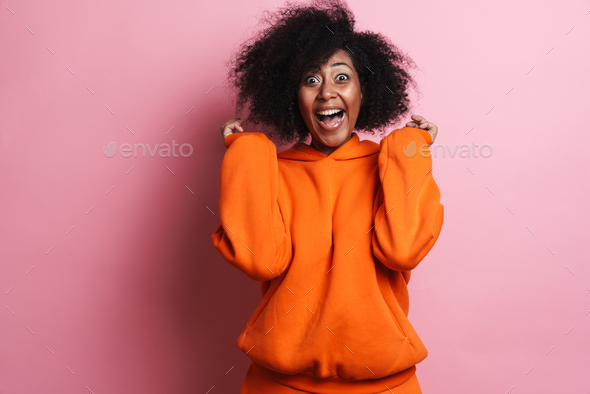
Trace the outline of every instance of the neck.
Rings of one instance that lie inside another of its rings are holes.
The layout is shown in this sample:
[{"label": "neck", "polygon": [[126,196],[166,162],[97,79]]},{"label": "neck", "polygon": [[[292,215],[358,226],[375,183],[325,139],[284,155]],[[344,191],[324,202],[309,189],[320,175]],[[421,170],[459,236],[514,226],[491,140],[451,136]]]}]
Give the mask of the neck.
[{"label": "neck", "polygon": [[318,141],[312,136],[312,140],[310,144],[313,147],[317,150],[326,154],[326,155],[330,155],[332,153],[347,142],[352,138],[352,133],[351,133],[345,142],[344,142],[338,146],[335,147],[327,146],[322,143]]}]

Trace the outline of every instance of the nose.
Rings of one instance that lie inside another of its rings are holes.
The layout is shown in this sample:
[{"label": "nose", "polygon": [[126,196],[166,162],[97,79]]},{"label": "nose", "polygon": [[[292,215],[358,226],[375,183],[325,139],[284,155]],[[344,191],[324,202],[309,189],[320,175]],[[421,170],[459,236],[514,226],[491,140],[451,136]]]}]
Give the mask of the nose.
[{"label": "nose", "polygon": [[324,81],[322,84],[318,93],[318,98],[323,99],[327,101],[331,99],[336,97],[336,93],[334,85],[329,81]]}]

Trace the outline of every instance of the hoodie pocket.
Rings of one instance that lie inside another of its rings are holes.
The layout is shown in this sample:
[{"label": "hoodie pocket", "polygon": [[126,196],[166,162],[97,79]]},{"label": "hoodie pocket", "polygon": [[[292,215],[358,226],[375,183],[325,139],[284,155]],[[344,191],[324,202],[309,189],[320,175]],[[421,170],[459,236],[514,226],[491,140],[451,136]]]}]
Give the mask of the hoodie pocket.
[{"label": "hoodie pocket", "polygon": [[245,330],[249,330],[258,320],[265,311],[271,302],[274,295],[281,283],[285,276],[281,276],[276,278],[269,280],[267,285],[261,285],[261,287],[267,288],[264,294],[262,299],[250,316],[246,324]]},{"label": "hoodie pocket", "polygon": [[[377,281],[381,294],[396,325],[401,334],[405,337],[408,337],[399,320],[406,319],[404,312],[399,304],[393,289],[396,287],[404,286],[398,290],[403,294],[407,294],[407,288],[405,287],[405,283],[399,272],[390,270],[376,259]],[[397,278],[392,276],[397,275]]]},{"label": "hoodie pocket", "polygon": [[407,337],[407,335],[400,324],[398,319],[399,319],[393,311],[392,307],[389,302],[388,303],[386,299],[386,302],[388,306],[388,308],[392,316],[392,318],[395,322],[396,325],[399,330],[403,335],[403,336]]}]

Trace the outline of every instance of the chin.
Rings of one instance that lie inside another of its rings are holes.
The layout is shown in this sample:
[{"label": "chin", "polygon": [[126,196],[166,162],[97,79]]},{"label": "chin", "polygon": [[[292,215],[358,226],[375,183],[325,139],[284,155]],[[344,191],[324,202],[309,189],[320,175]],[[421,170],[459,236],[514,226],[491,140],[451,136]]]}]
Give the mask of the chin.
[{"label": "chin", "polygon": [[335,130],[331,132],[323,130],[319,131],[317,130],[315,131],[316,139],[322,142],[326,145],[331,146],[335,146],[339,145],[343,142],[349,137],[351,133],[343,127],[342,130]]}]

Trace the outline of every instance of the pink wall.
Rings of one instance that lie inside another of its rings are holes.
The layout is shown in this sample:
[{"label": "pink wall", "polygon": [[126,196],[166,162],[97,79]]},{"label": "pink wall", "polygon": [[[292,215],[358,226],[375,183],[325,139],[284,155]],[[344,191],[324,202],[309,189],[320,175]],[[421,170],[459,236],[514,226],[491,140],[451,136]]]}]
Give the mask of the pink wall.
[{"label": "pink wall", "polygon": [[[210,236],[219,223],[217,212],[219,168],[225,150],[218,127],[233,116],[224,84],[225,60],[250,33],[261,10],[282,4],[278,2],[103,1],[99,2],[6,0],[0,15],[0,214],[0,282],[5,308],[0,314],[0,393],[207,393],[237,393],[250,362],[234,342],[260,298],[258,285],[224,261],[211,244]],[[590,297],[588,165],[583,152],[590,141],[588,114],[590,26],[590,1],[555,2],[403,2],[350,0],[360,29],[383,32],[412,56],[422,70],[417,76],[423,94],[414,110],[439,126],[438,145],[489,144],[494,148],[491,158],[435,157],[433,170],[445,207],[445,223],[437,245],[414,272],[410,286],[410,319],[430,353],[416,369],[424,393],[516,393],[582,392],[590,387]],[[191,157],[106,158],[102,150],[110,143],[170,143],[192,145]]]}]

